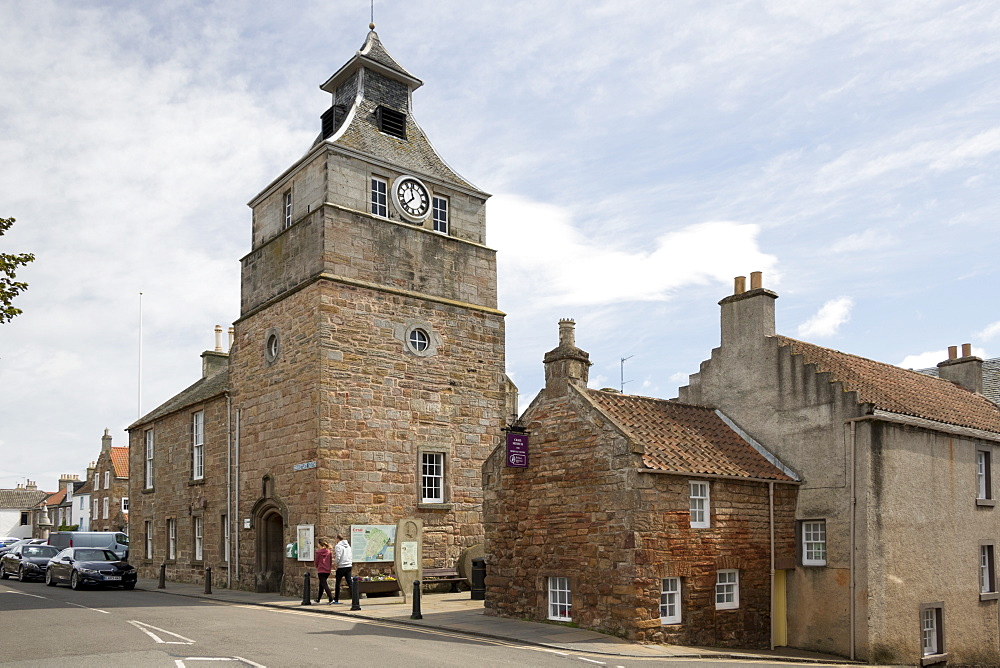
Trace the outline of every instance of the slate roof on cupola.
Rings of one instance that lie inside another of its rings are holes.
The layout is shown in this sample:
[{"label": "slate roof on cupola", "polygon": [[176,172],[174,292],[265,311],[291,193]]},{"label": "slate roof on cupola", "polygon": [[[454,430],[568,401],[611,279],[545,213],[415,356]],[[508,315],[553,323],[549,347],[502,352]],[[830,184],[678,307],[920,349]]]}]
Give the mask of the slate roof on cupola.
[{"label": "slate roof on cupola", "polygon": [[643,448],[643,463],[646,468],[680,473],[728,476],[792,482],[792,478],[776,467],[751,444],[728,426],[716,412],[711,409],[660,399],[621,394],[610,391],[586,389],[586,395],[638,445]]},{"label": "slate roof on cupola", "polygon": [[382,44],[373,27],[368,34],[358,54],[369,58],[412,79],[419,81],[418,79],[404,69],[387,51]]},{"label": "slate roof on cupola", "polygon": [[857,393],[858,401],[884,411],[964,427],[1000,433],[1000,407],[988,399],[954,383],[930,375],[803,342],[783,336],[775,336],[781,346],[789,347],[793,355],[801,355],[805,363],[814,365],[817,372],[829,374],[831,381],[841,383],[844,390]]}]

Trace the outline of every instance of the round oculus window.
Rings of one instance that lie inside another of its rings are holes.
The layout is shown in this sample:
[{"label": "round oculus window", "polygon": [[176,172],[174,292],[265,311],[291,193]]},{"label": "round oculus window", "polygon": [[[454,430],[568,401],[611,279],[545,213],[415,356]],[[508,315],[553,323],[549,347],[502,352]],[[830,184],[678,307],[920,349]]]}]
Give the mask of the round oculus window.
[{"label": "round oculus window", "polygon": [[428,334],[424,329],[416,328],[409,333],[408,343],[413,350],[417,352],[425,352],[428,348],[430,343],[430,339]]},{"label": "round oculus window", "polygon": [[277,358],[280,351],[279,337],[274,331],[267,336],[265,346],[265,357],[268,362],[274,362]]}]

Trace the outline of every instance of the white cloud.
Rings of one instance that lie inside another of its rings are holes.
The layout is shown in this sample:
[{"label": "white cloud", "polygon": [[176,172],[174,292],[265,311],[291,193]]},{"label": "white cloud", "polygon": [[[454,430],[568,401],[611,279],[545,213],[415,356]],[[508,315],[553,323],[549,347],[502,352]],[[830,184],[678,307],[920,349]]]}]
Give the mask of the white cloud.
[{"label": "white cloud", "polygon": [[849,235],[834,244],[831,248],[831,252],[840,253],[877,250],[891,245],[896,242],[892,235],[883,230],[877,229],[869,229],[862,232]]},{"label": "white cloud", "polygon": [[938,363],[947,359],[947,350],[938,350],[936,351],[930,351],[906,356],[897,366],[904,368],[917,370],[931,368],[935,367]]},{"label": "white cloud", "polygon": [[828,301],[820,308],[818,312],[797,328],[798,336],[802,338],[827,337],[835,335],[840,327],[849,320],[854,303],[852,298],[844,296]]},{"label": "white cloud", "polygon": [[498,249],[504,290],[512,299],[516,298],[519,310],[539,309],[555,305],[570,306],[594,306],[633,301],[660,301],[669,299],[672,292],[686,286],[729,281],[733,276],[759,270],[770,273],[772,285],[778,280],[772,271],[777,259],[758,248],[759,226],[726,221],[690,225],[649,239],[648,248],[632,249],[618,247],[607,239],[589,239],[575,228],[569,211],[557,206],[535,202],[513,195],[497,195],[490,200],[488,210],[491,233],[488,241]]},{"label": "white cloud", "polygon": [[1000,320],[989,325],[980,331],[975,333],[974,336],[985,341],[989,341],[1000,335]]}]

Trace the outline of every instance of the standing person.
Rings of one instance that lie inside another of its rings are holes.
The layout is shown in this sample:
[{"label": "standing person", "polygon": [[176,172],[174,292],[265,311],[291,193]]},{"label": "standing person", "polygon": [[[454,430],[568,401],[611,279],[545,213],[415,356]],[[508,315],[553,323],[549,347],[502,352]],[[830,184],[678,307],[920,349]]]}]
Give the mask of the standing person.
[{"label": "standing person", "polygon": [[316,550],[314,556],[314,565],[317,571],[319,580],[317,593],[315,601],[318,605],[325,590],[328,597],[328,604],[332,603],[334,598],[329,586],[328,579],[331,573],[333,557],[329,544],[326,540],[321,538],[317,542],[319,549]]},{"label": "standing person", "polygon": [[341,579],[346,578],[349,591],[353,600],[353,583],[351,575],[353,562],[352,559],[352,549],[348,541],[340,534],[338,534],[335,549],[336,578],[335,582],[333,603],[339,603],[339,596]]}]

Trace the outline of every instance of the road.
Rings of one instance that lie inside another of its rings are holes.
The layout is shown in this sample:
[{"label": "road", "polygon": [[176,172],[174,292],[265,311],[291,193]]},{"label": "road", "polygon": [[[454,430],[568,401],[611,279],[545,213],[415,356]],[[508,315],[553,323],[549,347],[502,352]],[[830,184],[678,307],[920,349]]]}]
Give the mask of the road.
[{"label": "road", "polygon": [[[144,667],[185,668],[237,666],[295,667],[342,665],[385,668],[389,666],[527,666],[554,667],[666,665],[675,668],[690,666],[744,666],[752,664],[717,661],[665,661],[574,653],[386,622],[357,620],[305,609],[286,610],[203,600],[155,592],[91,589],[76,592],[66,587],[4,580],[0,584],[0,665],[11,666],[95,668]],[[796,664],[759,662],[751,665],[788,667]]]}]

